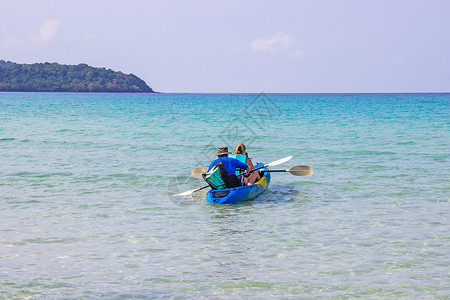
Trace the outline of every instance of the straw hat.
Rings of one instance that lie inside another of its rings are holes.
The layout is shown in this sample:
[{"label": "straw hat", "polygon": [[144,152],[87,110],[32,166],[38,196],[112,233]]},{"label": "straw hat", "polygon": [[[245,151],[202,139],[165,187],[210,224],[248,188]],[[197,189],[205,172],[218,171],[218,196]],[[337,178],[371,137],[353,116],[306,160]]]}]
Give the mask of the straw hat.
[{"label": "straw hat", "polygon": [[217,155],[227,155],[232,153],[228,151],[228,147],[218,147],[217,151],[218,152],[214,154]]}]

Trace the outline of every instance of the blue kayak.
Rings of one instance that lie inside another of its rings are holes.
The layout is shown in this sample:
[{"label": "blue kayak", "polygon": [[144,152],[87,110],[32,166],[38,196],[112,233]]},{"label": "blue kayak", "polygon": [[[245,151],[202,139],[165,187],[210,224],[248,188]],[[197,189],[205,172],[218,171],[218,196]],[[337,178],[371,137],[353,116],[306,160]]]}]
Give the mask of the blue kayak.
[{"label": "blue kayak", "polygon": [[[270,172],[264,172],[263,176],[256,182],[252,185],[248,186],[243,186],[234,188],[217,190],[210,190],[207,194],[206,198],[208,203],[217,204],[231,204],[243,201],[246,201],[256,197],[261,194],[266,190],[269,185],[271,177],[270,176]],[[257,168],[263,166],[263,164],[257,164],[255,167]],[[267,167],[262,170],[268,170]]]}]

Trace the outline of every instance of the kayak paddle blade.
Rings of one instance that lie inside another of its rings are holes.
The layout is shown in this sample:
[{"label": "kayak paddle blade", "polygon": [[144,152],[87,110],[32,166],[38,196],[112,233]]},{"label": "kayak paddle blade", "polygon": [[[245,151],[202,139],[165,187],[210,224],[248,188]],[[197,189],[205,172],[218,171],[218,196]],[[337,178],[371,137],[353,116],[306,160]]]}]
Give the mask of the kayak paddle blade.
[{"label": "kayak paddle blade", "polygon": [[194,168],[191,172],[192,177],[197,178],[202,178],[202,174],[206,173],[208,169],[207,167],[198,167]]},{"label": "kayak paddle blade", "polygon": [[288,161],[292,159],[293,156],[289,156],[284,158],[283,158],[269,163],[264,166],[269,167],[270,167],[274,166],[279,165]]},{"label": "kayak paddle blade", "polygon": [[195,190],[188,190],[188,191],[172,195],[173,196],[180,197],[187,196],[191,195],[194,191]]},{"label": "kayak paddle blade", "polygon": [[313,171],[312,167],[305,165],[298,165],[294,166],[288,170],[287,171],[296,176],[309,176],[313,175]]}]

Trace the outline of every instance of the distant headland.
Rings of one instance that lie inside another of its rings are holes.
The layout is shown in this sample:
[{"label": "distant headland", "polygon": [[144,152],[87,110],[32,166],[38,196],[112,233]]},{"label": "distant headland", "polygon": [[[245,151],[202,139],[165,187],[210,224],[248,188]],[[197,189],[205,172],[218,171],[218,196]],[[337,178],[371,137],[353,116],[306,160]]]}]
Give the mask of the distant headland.
[{"label": "distant headland", "polygon": [[0,60],[0,91],[41,92],[106,92],[119,93],[123,92],[132,93],[153,93],[154,91],[140,78],[132,74],[126,74],[108,69],[92,67],[86,64],[70,65],[64,65],[56,63],[51,63],[19,64],[8,61]]}]

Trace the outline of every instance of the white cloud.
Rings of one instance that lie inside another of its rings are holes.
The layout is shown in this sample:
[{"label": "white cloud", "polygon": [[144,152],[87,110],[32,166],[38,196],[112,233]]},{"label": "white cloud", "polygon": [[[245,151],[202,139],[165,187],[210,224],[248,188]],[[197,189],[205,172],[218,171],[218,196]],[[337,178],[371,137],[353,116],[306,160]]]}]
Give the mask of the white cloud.
[{"label": "white cloud", "polygon": [[60,24],[60,20],[48,20],[42,24],[39,29],[38,33],[34,34],[28,34],[27,37],[22,38],[14,37],[7,37],[4,41],[4,45],[8,47],[14,47],[30,43],[46,43],[51,41],[54,37],[58,29]]},{"label": "white cloud", "polygon": [[289,57],[293,58],[297,58],[303,55],[302,51],[298,49],[294,49],[295,43],[295,37],[287,33],[281,31],[268,38],[259,38],[254,40],[250,45],[252,50],[256,52],[263,52],[272,54],[276,55],[283,54],[289,54]]},{"label": "white cloud", "polygon": [[292,45],[294,41],[294,37],[291,35],[283,32],[279,32],[269,38],[259,38],[255,40],[251,43],[251,47],[253,51],[257,51],[273,53],[278,53],[282,52],[287,49]]},{"label": "white cloud", "polygon": [[39,33],[36,37],[36,41],[41,42],[48,42],[53,39],[58,29],[60,24],[60,20],[47,20],[39,29]]}]

